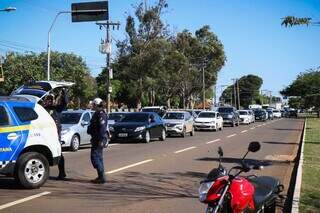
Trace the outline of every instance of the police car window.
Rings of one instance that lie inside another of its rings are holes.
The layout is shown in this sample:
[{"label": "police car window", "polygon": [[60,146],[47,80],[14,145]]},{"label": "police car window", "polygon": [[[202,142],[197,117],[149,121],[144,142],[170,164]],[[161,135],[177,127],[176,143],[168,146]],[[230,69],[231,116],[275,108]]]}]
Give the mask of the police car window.
[{"label": "police car window", "polygon": [[0,126],[6,126],[10,125],[9,117],[7,113],[7,112],[3,106],[0,106]]},{"label": "police car window", "polygon": [[82,120],[85,121],[90,122],[90,117],[89,113],[85,113],[85,115],[84,115]]},{"label": "police car window", "polygon": [[31,121],[37,119],[38,117],[37,113],[31,108],[27,107],[13,107],[13,109],[20,121],[23,122]]}]

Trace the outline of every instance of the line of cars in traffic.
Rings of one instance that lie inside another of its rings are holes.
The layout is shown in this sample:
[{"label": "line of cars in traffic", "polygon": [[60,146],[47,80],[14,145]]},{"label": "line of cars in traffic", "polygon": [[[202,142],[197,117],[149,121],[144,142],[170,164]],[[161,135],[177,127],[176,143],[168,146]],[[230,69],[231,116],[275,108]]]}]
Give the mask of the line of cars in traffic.
[{"label": "line of cars in traffic", "polygon": [[[110,134],[110,139],[112,142],[117,141],[139,141],[148,143],[152,140],[158,139],[164,141],[167,136],[175,136],[186,137],[187,135],[194,136],[196,131],[204,130],[211,131],[222,131],[224,126],[229,126],[233,127],[242,124],[248,125],[257,121],[265,121],[269,119],[280,118],[282,113],[278,110],[272,109],[261,109],[237,110],[233,107],[229,106],[224,106],[211,110],[166,110],[160,107],[147,107],[142,109],[141,112],[113,112],[108,114],[108,127]],[[81,145],[89,144],[89,136],[86,132],[88,126],[93,112],[89,110],[63,111],[61,120],[62,126],[62,135],[63,147],[68,147],[73,151],[77,151]]]}]

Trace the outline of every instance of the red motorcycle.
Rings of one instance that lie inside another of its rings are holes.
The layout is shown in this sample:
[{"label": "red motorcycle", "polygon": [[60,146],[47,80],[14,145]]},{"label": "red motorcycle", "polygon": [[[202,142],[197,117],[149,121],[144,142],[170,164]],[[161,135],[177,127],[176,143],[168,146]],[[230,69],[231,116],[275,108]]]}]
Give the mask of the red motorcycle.
[{"label": "red motorcycle", "polygon": [[218,150],[219,158],[219,166],[211,171],[210,172],[205,180],[201,181],[199,192],[199,200],[207,205],[206,213],[215,213],[219,212],[226,213],[258,212],[270,212],[274,213],[276,208],[276,200],[279,196],[280,192],[283,191],[283,187],[277,179],[271,177],[265,176],[258,177],[254,175],[244,177],[238,176],[244,172],[248,172],[252,169],[261,169],[261,166],[257,165],[249,165],[245,162],[245,158],[249,152],[256,152],[260,150],[260,142],[251,142],[249,145],[248,150],[241,161],[241,166],[232,167],[228,172],[222,165],[223,150],[220,146]]}]

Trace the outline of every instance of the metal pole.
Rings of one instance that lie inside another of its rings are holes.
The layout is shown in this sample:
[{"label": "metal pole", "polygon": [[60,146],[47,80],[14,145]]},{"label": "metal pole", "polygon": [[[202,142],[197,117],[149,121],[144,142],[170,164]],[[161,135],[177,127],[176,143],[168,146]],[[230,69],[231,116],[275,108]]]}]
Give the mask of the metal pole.
[{"label": "metal pole", "polygon": [[239,80],[238,79],[236,80],[237,84],[237,92],[238,102],[238,106],[237,108],[239,111],[240,107],[240,93],[239,84]]},{"label": "metal pole", "polygon": [[61,11],[57,13],[50,27],[48,32],[47,49],[47,80],[50,81],[50,69],[51,51],[51,30],[52,30],[55,23],[59,15],[63,14],[76,12],[79,13],[97,12],[104,12],[107,10],[77,10],[73,11]]},{"label": "metal pole", "polygon": [[236,79],[231,79],[233,82],[233,97],[234,99],[233,104],[234,102],[233,106],[236,107],[237,103],[236,90]]},{"label": "metal pole", "polygon": [[202,81],[203,85],[203,108],[205,111],[205,77],[204,73],[205,75],[204,71],[205,73],[205,68],[203,64],[202,71],[202,77],[203,83]]},{"label": "metal pole", "polygon": [[[109,50],[106,55],[106,62],[108,74],[107,77],[107,113],[111,112],[110,111],[110,102],[111,98],[110,89],[111,85],[110,78],[110,56],[111,52]],[[110,45],[110,27],[109,23],[107,25],[107,34],[106,36],[107,44]],[[108,20],[107,22],[109,22],[109,17],[108,16]]]}]

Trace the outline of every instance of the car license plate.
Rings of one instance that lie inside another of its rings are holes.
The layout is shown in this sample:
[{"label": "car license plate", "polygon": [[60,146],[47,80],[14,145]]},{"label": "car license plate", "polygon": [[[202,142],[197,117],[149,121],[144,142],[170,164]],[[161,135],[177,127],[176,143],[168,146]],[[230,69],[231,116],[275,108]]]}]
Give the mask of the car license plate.
[{"label": "car license plate", "polygon": [[128,133],[120,133],[119,132],[118,137],[128,137]]}]

